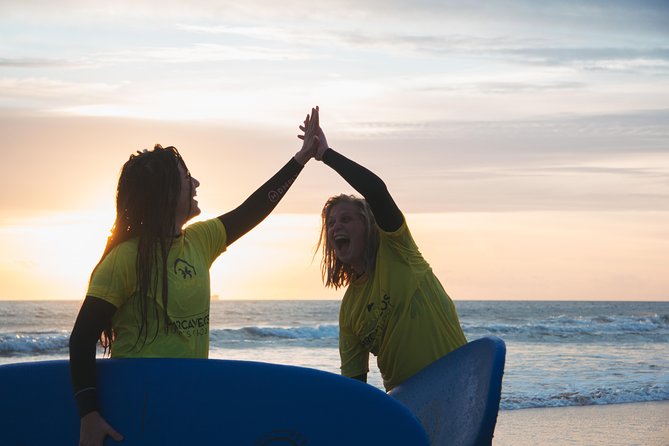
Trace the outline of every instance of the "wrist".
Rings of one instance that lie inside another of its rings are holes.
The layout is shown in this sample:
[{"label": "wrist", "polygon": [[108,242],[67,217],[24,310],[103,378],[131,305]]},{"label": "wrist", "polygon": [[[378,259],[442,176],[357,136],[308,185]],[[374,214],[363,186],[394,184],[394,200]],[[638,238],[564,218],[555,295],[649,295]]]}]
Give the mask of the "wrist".
[{"label": "wrist", "polygon": [[89,414],[98,410],[97,395],[96,389],[93,387],[89,387],[79,391],[74,395],[75,399],[79,412],[81,418]]},{"label": "wrist", "polygon": [[320,155],[321,161],[325,162],[330,156],[333,152],[336,152],[331,147],[327,147]]},{"label": "wrist", "polygon": [[303,154],[300,150],[300,152],[296,153],[293,158],[296,162],[302,166],[305,166],[311,157],[307,155]]}]

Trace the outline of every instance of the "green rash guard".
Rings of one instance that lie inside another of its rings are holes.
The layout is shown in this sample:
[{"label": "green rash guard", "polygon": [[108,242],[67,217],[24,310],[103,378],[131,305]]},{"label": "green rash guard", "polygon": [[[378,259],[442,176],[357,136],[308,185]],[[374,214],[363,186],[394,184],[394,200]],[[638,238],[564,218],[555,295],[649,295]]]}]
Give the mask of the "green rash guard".
[{"label": "green rash guard", "polygon": [[385,388],[388,391],[426,366],[467,342],[460,325],[454,305],[430,267],[420,253],[405,222],[394,232],[379,231],[380,239],[375,268],[371,277],[364,276],[349,285],[343,299],[340,311],[340,333],[339,344],[342,374],[349,377],[359,376],[368,372],[369,352],[377,356],[377,363],[382,375]]},{"label": "green rash guard", "polygon": [[140,336],[137,316],[139,310],[135,287],[137,282],[136,273],[137,239],[129,240],[118,245],[103,260],[95,271],[89,285],[87,295],[103,299],[118,308],[111,321],[116,336],[110,353],[114,358],[139,357],[207,358],[209,349],[210,268],[215,259],[226,249],[226,229],[218,218],[188,225],[180,237],[175,239],[169,252],[167,266],[168,270],[169,302],[168,306],[169,328],[165,330],[161,280],[158,276],[156,294],[160,298],[150,295],[148,312],[148,335],[144,343],[144,332]]}]

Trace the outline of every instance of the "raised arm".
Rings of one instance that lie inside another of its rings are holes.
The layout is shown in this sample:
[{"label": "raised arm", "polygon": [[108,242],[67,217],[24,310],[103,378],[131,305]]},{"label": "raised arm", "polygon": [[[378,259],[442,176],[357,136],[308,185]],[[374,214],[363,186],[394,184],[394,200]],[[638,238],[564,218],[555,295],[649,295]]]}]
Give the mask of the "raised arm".
[{"label": "raised arm", "polygon": [[275,174],[246,199],[242,204],[233,210],[218,217],[225,226],[227,234],[227,244],[230,245],[257,225],[271,213],[286,193],[300,173],[307,162],[315,155],[318,144],[317,132],[319,123],[317,110],[312,108],[312,113],[306,117],[303,129],[305,134],[300,136],[304,141],[301,149],[294,157]]},{"label": "raised arm", "polygon": [[403,215],[390,194],[386,185],[381,178],[366,168],[349,159],[329,147],[323,131],[319,126],[317,134],[318,140],[318,149],[314,158],[322,161],[333,169],[359,193],[364,197],[370,206],[379,227],[386,232],[392,232],[400,228],[404,220]]},{"label": "raised arm", "polygon": [[380,228],[387,232],[393,232],[400,228],[403,222],[403,216],[389,192],[384,182],[374,173],[330,148],[324,152],[322,161],[332,168],[366,199]]}]

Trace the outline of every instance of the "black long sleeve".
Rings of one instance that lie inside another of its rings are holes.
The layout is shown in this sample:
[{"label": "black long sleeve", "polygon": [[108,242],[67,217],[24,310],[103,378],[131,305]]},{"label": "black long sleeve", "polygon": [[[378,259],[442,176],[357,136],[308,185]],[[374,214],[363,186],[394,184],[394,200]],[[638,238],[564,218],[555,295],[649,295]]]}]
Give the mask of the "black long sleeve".
[{"label": "black long sleeve", "polygon": [[252,229],[268,216],[278,204],[293,183],[304,167],[293,158],[285,165],[273,176],[252,194],[239,206],[233,210],[218,217],[226,228],[227,236],[227,244],[229,245]]},{"label": "black long sleeve", "polygon": [[96,348],[97,342],[104,328],[110,325],[113,316],[116,311],[116,307],[108,302],[91,296],[87,296],[78,314],[69,342],[70,364],[70,370],[74,393],[81,417],[93,411],[98,410],[96,386]]},{"label": "black long sleeve", "polygon": [[383,180],[371,171],[340,154],[332,149],[327,149],[323,155],[323,162],[332,168],[366,199],[373,213],[379,227],[386,232],[393,232],[400,228],[404,220],[403,215],[390,194]]}]

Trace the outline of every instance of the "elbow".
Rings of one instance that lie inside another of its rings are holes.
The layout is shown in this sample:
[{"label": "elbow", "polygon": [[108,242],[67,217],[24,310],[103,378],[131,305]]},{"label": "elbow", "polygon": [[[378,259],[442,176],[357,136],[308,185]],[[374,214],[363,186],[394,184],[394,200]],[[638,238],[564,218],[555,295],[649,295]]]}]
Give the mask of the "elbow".
[{"label": "elbow", "polygon": [[377,182],[369,189],[368,193],[367,200],[370,201],[370,199],[375,200],[383,200],[390,196],[390,194],[385,182],[379,178],[378,182]]},{"label": "elbow", "polygon": [[70,335],[68,345],[70,357],[72,357],[72,353],[80,349],[81,345],[82,345],[81,338],[77,330],[76,325],[75,327]]},{"label": "elbow", "polygon": [[95,351],[98,338],[94,334],[90,333],[87,334],[82,332],[82,330],[75,325],[69,338],[68,346],[70,359],[74,356],[80,355],[85,352]]}]

